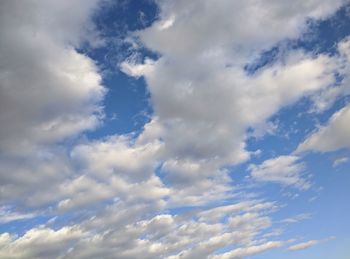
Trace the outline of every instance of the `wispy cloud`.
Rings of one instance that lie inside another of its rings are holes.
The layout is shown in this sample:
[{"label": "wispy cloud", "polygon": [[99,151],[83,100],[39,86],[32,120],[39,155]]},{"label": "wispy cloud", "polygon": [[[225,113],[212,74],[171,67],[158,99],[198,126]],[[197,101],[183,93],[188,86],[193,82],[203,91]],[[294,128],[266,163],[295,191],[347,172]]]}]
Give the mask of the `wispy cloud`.
[{"label": "wispy cloud", "polygon": [[322,243],[335,239],[335,237],[330,237],[330,238],[319,240],[311,240],[304,242],[293,245],[288,248],[288,250],[293,251],[297,251],[306,249],[314,246],[318,244]]}]

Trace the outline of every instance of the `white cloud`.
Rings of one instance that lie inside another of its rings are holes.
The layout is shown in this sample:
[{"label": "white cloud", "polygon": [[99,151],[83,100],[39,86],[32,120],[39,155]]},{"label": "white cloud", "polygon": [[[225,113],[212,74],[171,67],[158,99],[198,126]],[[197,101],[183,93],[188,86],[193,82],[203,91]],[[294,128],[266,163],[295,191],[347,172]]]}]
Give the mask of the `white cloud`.
[{"label": "white cloud", "polygon": [[[8,238],[3,242],[0,241],[0,246],[2,246],[0,252],[0,257],[5,258],[51,258],[53,254],[58,256],[56,257],[64,257],[69,249],[74,246],[77,240],[84,237],[84,234],[81,229],[77,226],[72,226],[70,227],[64,227],[56,231],[52,229],[48,228],[34,228],[25,233],[22,237],[17,238]],[[2,234],[1,238],[2,237],[6,234]]]},{"label": "white cloud", "polygon": [[97,6],[97,1],[80,1],[81,5],[77,2],[72,5],[62,1],[58,2],[48,1],[18,1],[1,1],[1,38],[0,42],[1,60],[1,107],[0,124],[3,125],[0,132],[1,144],[0,149],[4,154],[21,152],[33,148],[33,146],[58,141],[87,129],[94,128],[99,123],[100,109],[99,104],[105,92],[98,70],[93,61],[84,55],[79,53],[75,49],[85,38],[86,32],[90,17]]},{"label": "white cloud", "polygon": [[232,251],[225,253],[221,255],[213,256],[210,258],[217,259],[237,259],[242,258],[264,252],[271,249],[281,247],[283,244],[283,242],[277,241],[271,241],[260,245],[244,247],[245,248],[238,248]]},{"label": "white cloud", "polygon": [[[319,55],[315,56],[298,51],[292,51],[272,65],[262,68],[253,75],[247,74],[243,67],[263,50],[270,47],[287,37],[299,37],[306,18],[323,18],[335,11],[342,4],[341,0],[332,5],[325,1],[297,1],[292,12],[285,12],[286,4],[266,1],[261,3],[264,7],[253,5],[248,1],[233,3],[229,1],[221,1],[213,7],[211,2],[194,1],[190,3],[182,1],[173,3],[160,1],[160,20],[150,27],[135,33],[144,45],[159,53],[161,57],[157,60],[146,59],[142,64],[133,58],[125,60],[121,65],[122,71],[134,77],[144,76],[150,91],[155,113],[152,127],[145,126],[145,135],[152,128],[162,129],[151,136],[164,142],[164,159],[169,159],[164,168],[175,182],[175,175],[179,181],[181,175],[195,178],[199,174],[208,177],[208,167],[213,172],[221,172],[221,167],[237,164],[249,159],[250,154],[246,149],[245,141],[250,135],[246,133],[247,129],[253,129],[258,134],[263,125],[268,125],[267,120],[283,107],[293,104],[304,96],[309,96],[336,83],[335,73],[339,68],[338,56]],[[193,165],[201,165],[196,173],[182,174],[183,170],[167,170],[175,159],[178,168]],[[172,25],[160,31],[158,27],[170,20]],[[242,30],[241,22],[249,27]],[[208,39],[207,31],[213,31]],[[237,10],[237,14],[231,14],[232,10]],[[269,131],[267,127],[260,135]],[[171,40],[174,36],[181,41]],[[229,9],[231,15],[225,15]]]},{"label": "white cloud", "polygon": [[58,186],[68,178],[72,173],[72,168],[69,160],[62,150],[57,149],[51,150],[43,149],[39,151],[36,150],[31,154],[24,157],[1,157],[0,160],[1,165],[0,170],[0,198],[1,196],[0,203],[3,205],[13,205],[26,208],[31,207],[39,207],[48,204],[59,197]]},{"label": "white cloud", "polygon": [[250,212],[267,210],[271,210],[275,207],[274,203],[268,202],[254,201],[251,201],[247,202],[242,202],[235,204],[233,204],[222,206],[217,207],[198,213],[199,219],[201,221],[216,221],[222,219],[224,216],[233,214],[238,213],[243,211]]},{"label": "white cloud", "polygon": [[342,158],[337,158],[333,163],[333,167],[337,167],[341,165],[342,164],[346,163],[350,160],[349,159],[348,157],[340,157]]},{"label": "white cloud", "polygon": [[[293,38],[299,36],[302,31],[306,29],[305,22],[307,18],[323,19],[335,11],[345,2],[340,0],[334,1],[320,0],[294,1],[292,8],[288,3],[277,1],[244,1],[234,2],[227,0],[222,0],[218,2],[194,0],[190,2],[183,0],[175,3],[171,1],[157,1],[160,8],[160,20],[148,28],[138,33],[141,37],[146,46],[168,56],[189,59],[208,52],[218,52],[229,53],[234,50],[237,55],[251,55],[254,50],[258,52],[272,46],[277,42],[286,38]],[[172,24],[161,31],[165,24]]]},{"label": "white cloud", "polygon": [[293,223],[297,223],[301,221],[306,220],[311,218],[311,214],[305,213],[301,213],[303,214],[299,214],[293,217],[287,218],[283,220],[282,219],[282,223],[286,223],[289,224]]},{"label": "white cloud", "polygon": [[310,150],[324,152],[328,152],[337,150],[343,148],[350,148],[350,141],[349,137],[350,131],[350,105],[348,105],[332,115],[327,124],[318,128],[316,132],[315,132],[305,139],[305,141],[298,146],[296,152],[302,152]]},{"label": "white cloud", "polygon": [[[0,124],[5,125],[0,132],[0,150],[6,154],[0,158],[1,202],[18,204],[24,208],[50,205],[50,212],[79,214],[79,222],[62,227],[36,226],[21,236],[13,236],[8,233],[0,235],[1,257],[34,258],[69,257],[78,258],[128,258],[241,258],[283,246],[283,241],[260,240],[263,234],[267,238],[273,222],[269,215],[276,207],[275,203],[238,197],[236,203],[229,203],[235,195],[234,183],[226,167],[245,161],[252,155],[246,149],[247,129],[261,130],[268,119],[282,108],[334,84],[339,67],[338,56],[312,55],[299,51],[292,51],[273,64],[262,68],[252,75],[245,72],[244,65],[254,60],[260,53],[285,39],[299,37],[304,30],[306,18],[325,18],[339,8],[343,1],[297,0],[292,7],[280,1],[233,1],[159,1],[160,19],[149,28],[135,33],[144,45],[160,54],[159,60],[147,59],[139,65],[134,55],[120,65],[123,72],[135,77],[144,76],[151,95],[155,116],[145,125],[141,135],[113,136],[100,140],[75,143],[70,147],[55,144],[99,125],[103,113],[101,102],[105,92],[98,69],[90,58],[75,50],[84,41],[99,45],[100,40],[91,23],[91,17],[99,1],[43,1],[6,1],[1,4],[1,28],[0,47],[1,79]],[[256,180],[277,182],[306,189],[310,184],[300,176],[304,168],[296,156],[282,156],[250,167],[252,175]],[[13,219],[28,218],[31,213],[20,215],[6,211]],[[216,252],[233,245],[234,250],[219,254]],[[180,207],[188,207],[185,212],[170,213]]]},{"label": "white cloud", "polygon": [[335,237],[334,236],[323,239],[317,240],[311,240],[304,242],[293,245],[288,247],[288,250],[291,251],[297,251],[306,249],[322,243],[330,241],[335,239]]},{"label": "white cloud", "polygon": [[33,218],[37,216],[37,214],[33,213],[23,213],[12,211],[11,208],[2,206],[4,207],[0,207],[0,223],[3,224],[14,221],[17,221],[29,219]]},{"label": "white cloud", "polygon": [[323,89],[316,94],[311,97],[313,102],[313,106],[311,110],[313,112],[322,112],[332,107],[335,101],[341,97],[348,96],[350,93],[350,76],[349,78],[350,72],[350,65],[349,67],[350,59],[350,37],[345,38],[345,39],[338,43],[337,48],[337,58],[339,73],[343,77],[339,83],[335,86],[329,86]]},{"label": "white cloud", "polygon": [[[185,213],[174,215],[162,213],[163,205],[155,200],[143,203],[132,203],[119,201],[100,211],[97,215],[78,224],[54,230],[46,226],[31,229],[22,236],[18,237],[3,234],[0,239],[1,252],[0,256],[6,255],[11,257],[26,258],[30,257],[41,258],[53,257],[51,255],[73,258],[115,258],[116,253],[121,258],[209,258],[217,249],[231,245],[242,245],[246,248],[232,250],[232,254],[236,256],[250,255],[277,247],[283,243],[275,242],[252,246],[260,232],[265,230],[269,227],[271,222],[267,216],[261,215],[268,206],[256,207],[253,214],[248,212],[252,208],[243,205],[239,210],[222,211],[222,217],[230,216],[229,225],[219,219],[212,219],[199,221],[195,220],[196,210],[189,214]],[[200,211],[205,214],[206,209]]]},{"label": "white cloud", "polygon": [[63,198],[58,204],[58,209],[63,211],[68,210],[74,210],[86,207],[94,209],[94,205],[98,205],[98,202],[117,200],[119,199],[123,201],[132,203],[137,202],[144,202],[157,200],[162,201],[168,197],[171,192],[171,190],[165,186],[157,176],[153,176],[146,180],[135,183],[131,183],[123,178],[124,177],[113,176],[100,182],[98,179],[84,176],[81,176],[73,180],[67,182],[60,185],[60,197]]},{"label": "white cloud", "polygon": [[[275,63],[259,70],[253,75],[247,74],[243,66],[255,59],[261,51],[269,48],[285,38],[299,37],[306,28],[304,23],[307,18],[324,18],[331,14],[341,6],[342,2],[336,2],[332,5],[325,1],[297,1],[292,11],[285,12],[289,8],[282,2],[262,2],[263,8],[252,4],[248,1],[234,3],[224,0],[214,5],[209,1],[195,1],[159,2],[160,9],[159,20],[150,27],[133,34],[142,44],[160,54],[160,58],[156,60],[147,59],[142,63],[132,56],[120,65],[123,72],[135,77],[144,76],[151,95],[154,112],[154,119],[145,128],[139,139],[145,138],[149,141],[161,140],[163,145],[161,173],[177,194],[169,199],[174,204],[182,203],[197,205],[220,198],[224,199],[232,196],[232,182],[223,167],[247,161],[251,154],[246,149],[245,141],[250,136],[245,132],[248,128],[258,132],[268,119],[283,107],[293,104],[304,96],[310,96],[335,84],[336,80],[335,74],[339,69],[339,56],[317,55],[306,54],[301,51],[291,51]],[[300,176],[303,170],[301,162],[291,161],[286,170],[268,175],[269,179],[287,185],[294,185],[301,189],[308,189],[311,184]],[[237,14],[232,14],[232,10],[237,10]],[[244,32],[242,28],[241,23],[245,24]],[[208,39],[208,31],[212,32]]]},{"label": "white cloud", "polygon": [[255,180],[263,182],[272,182],[279,183],[285,185],[291,185],[301,189],[307,189],[310,187],[310,183],[306,180],[301,177],[301,175],[305,170],[304,164],[300,162],[300,158],[296,156],[279,156],[279,157],[271,159],[264,161],[261,165],[256,165],[250,164],[249,168],[251,175]]},{"label": "white cloud", "polygon": [[82,169],[98,177],[106,177],[120,174],[126,177],[130,180],[138,181],[146,179],[152,175],[159,162],[158,162],[162,148],[162,143],[158,141],[151,142],[143,144],[133,143],[134,141],[132,136],[113,136],[105,141],[97,141],[76,146],[71,153],[71,157],[78,166],[83,167]]},{"label": "white cloud", "polygon": [[94,28],[91,18],[99,5],[97,0],[81,1],[50,1],[38,0],[20,1],[5,0],[0,3],[0,111],[0,164],[0,188],[1,204],[7,204],[13,202],[28,206],[42,204],[51,200],[55,193],[57,186],[70,172],[70,166],[63,147],[53,145],[75,136],[84,131],[94,129],[100,124],[103,114],[101,102],[106,91],[101,82],[101,78],[98,68],[90,58],[76,50],[83,42],[89,42],[92,46],[102,42]]},{"label": "white cloud", "polygon": [[[350,127],[348,123],[350,116],[350,107],[348,104],[341,109],[333,114],[326,125],[320,126],[301,143],[296,149],[295,154],[312,150],[322,152],[328,152],[337,150],[343,148],[349,148],[350,144],[347,136],[350,134]],[[337,63],[338,70],[342,78],[341,82],[336,85],[329,85],[311,96],[314,105],[311,111],[316,112],[321,112],[331,107],[334,102],[341,97],[347,96],[350,94],[349,81],[350,70],[349,66],[350,56],[350,38],[348,37],[338,43],[337,48],[338,53],[335,61]],[[343,161],[339,159],[338,163],[334,162],[333,166],[336,166]]]},{"label": "white cloud", "polygon": [[[289,55],[284,63],[278,63],[259,71],[252,77],[247,75],[239,68],[226,68],[202,62],[186,68],[176,61],[168,61],[166,56],[155,62],[144,74],[150,89],[157,118],[151,122],[153,126],[145,129],[145,135],[152,128],[158,128],[157,134],[151,134],[156,139],[161,139],[164,143],[164,157],[175,158],[183,163],[206,164],[210,168],[217,171],[220,167],[239,163],[248,159],[250,155],[245,149],[246,130],[250,127],[259,127],[271,116],[284,106],[291,104],[303,96],[306,96],[335,82],[335,78],[333,73],[336,69],[336,62],[330,57],[323,55],[312,57],[300,52]],[[189,59],[188,63],[195,62]]]},{"label": "white cloud", "polygon": [[293,251],[303,250],[313,246],[319,243],[319,241],[317,240],[311,240],[306,242],[305,242],[290,246],[288,249],[288,250]]}]

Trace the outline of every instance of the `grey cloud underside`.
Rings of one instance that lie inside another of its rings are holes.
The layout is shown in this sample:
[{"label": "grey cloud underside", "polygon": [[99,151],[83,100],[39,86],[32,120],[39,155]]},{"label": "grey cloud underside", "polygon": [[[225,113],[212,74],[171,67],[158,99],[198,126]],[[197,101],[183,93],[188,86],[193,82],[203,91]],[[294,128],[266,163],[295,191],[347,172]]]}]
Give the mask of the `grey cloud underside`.
[{"label": "grey cloud underside", "polygon": [[0,113],[0,190],[1,204],[7,204],[13,202],[19,202],[29,207],[50,202],[55,195],[56,185],[65,179],[70,172],[68,160],[64,151],[60,148],[48,146],[75,136],[85,130],[92,129],[98,125],[103,114],[100,105],[106,89],[101,85],[101,77],[93,61],[84,55],[79,53],[75,49],[80,43],[97,37],[92,31],[90,16],[96,6],[97,1],[75,1],[75,3],[48,1],[16,1],[1,1],[0,6]]},{"label": "grey cloud underside", "polygon": [[1,38],[0,42],[1,54],[1,95],[0,108],[2,112],[0,117],[1,129],[1,153],[21,152],[32,148],[36,145],[58,141],[87,129],[92,128],[98,123],[99,101],[103,98],[104,89],[100,84],[101,78],[95,65],[89,58],[77,52],[74,47],[78,45],[83,39],[81,33],[91,14],[94,1],[88,1],[83,7],[75,8],[80,11],[72,11],[73,6],[66,3],[57,4],[52,1],[1,1]]},{"label": "grey cloud underside", "polygon": [[[93,46],[103,42],[90,19],[101,3],[97,1],[5,1],[0,2],[0,125],[0,202],[4,207],[3,220],[19,220],[34,216],[40,213],[55,217],[67,213],[76,214],[84,219],[57,228],[54,219],[42,225],[34,227],[20,237],[6,233],[0,234],[0,257],[13,258],[242,258],[283,246],[283,238],[264,238],[276,234],[270,214],[279,207],[273,202],[240,196],[226,166],[232,166],[248,160],[251,154],[246,148],[247,128],[262,129],[268,119],[282,108],[306,96],[314,98],[315,107],[319,110],[333,102],[334,98],[348,93],[345,82],[336,93],[332,93],[336,73],[347,74],[348,70],[344,65],[349,49],[346,40],[339,45],[339,53],[332,56],[324,54],[314,55],[292,50],[274,64],[263,68],[251,76],[246,73],[243,66],[256,58],[260,53],[287,38],[297,38],[307,29],[305,21],[309,18],[323,19],[333,14],[345,1],[310,0],[304,1],[251,1],[157,1],[160,8],[159,20],[146,30],[130,33],[143,45],[160,54],[161,58],[140,63],[132,57],[120,64],[122,70],[132,76],[145,78],[155,112],[151,121],[145,125],[141,135],[110,136],[102,140],[86,141],[69,146],[63,142],[98,126],[103,116],[102,100],[105,92],[98,69],[90,58],[76,51],[80,44],[87,41]],[[305,189],[309,188],[309,183],[302,177],[303,165],[296,156],[282,156],[251,167],[251,174],[256,181],[270,181]],[[331,119],[329,126],[322,129],[304,143],[316,143],[320,135],[332,135],[334,128],[343,127],[349,108],[344,108]],[[196,209],[170,215],[169,210],[186,206],[196,206]],[[232,245],[236,246],[234,250],[216,255],[217,250]],[[338,141],[331,148],[339,148]],[[343,128],[343,137],[348,133]]]},{"label": "grey cloud underside", "polygon": [[55,1],[13,1],[0,1],[0,26],[1,30],[0,45],[0,126],[0,174],[1,184],[0,189],[1,203],[7,203],[16,200],[31,206],[52,200],[52,194],[50,190],[54,190],[56,184],[64,179],[70,173],[65,149],[54,145],[77,135],[83,131],[95,128],[100,122],[103,112],[100,104],[106,90],[101,84],[101,77],[97,68],[92,60],[86,56],[77,52],[75,48],[85,41],[98,42],[98,34],[93,32],[93,24],[89,19],[97,5],[97,1],[77,1],[73,5],[64,0],[60,3]]}]

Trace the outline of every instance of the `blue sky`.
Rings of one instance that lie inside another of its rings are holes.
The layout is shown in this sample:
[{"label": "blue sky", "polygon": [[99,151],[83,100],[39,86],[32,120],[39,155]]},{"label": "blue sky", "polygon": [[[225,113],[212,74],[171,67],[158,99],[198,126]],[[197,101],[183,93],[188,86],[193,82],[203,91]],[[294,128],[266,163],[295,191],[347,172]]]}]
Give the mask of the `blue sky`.
[{"label": "blue sky", "polygon": [[9,1],[5,0],[0,5],[0,191],[0,258],[185,258],[326,259],[348,259],[350,255],[349,217],[350,173],[350,3],[346,0],[244,1],[214,0],[143,0]]}]

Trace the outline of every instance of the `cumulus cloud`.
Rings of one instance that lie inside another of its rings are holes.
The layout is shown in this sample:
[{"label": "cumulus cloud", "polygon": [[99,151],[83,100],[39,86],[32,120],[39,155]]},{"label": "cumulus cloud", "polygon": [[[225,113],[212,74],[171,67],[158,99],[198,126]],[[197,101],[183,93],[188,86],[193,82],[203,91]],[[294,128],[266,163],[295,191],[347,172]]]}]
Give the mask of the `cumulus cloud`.
[{"label": "cumulus cloud", "polygon": [[75,7],[66,2],[40,1],[1,1],[1,37],[0,44],[1,54],[1,107],[0,122],[2,126],[0,132],[1,144],[0,148],[1,152],[6,154],[19,152],[30,149],[37,145],[59,141],[87,129],[95,128],[98,123],[100,110],[99,105],[105,91],[101,83],[101,77],[93,61],[84,55],[79,53],[75,49],[85,38],[86,25],[96,7],[97,1],[88,1],[81,5],[78,1],[74,3]]},{"label": "cumulus cloud", "polygon": [[159,162],[160,154],[162,150],[162,143],[159,141],[150,142],[143,144],[134,144],[132,136],[114,136],[105,141],[98,141],[76,146],[71,153],[72,158],[78,166],[82,167],[82,169],[98,177],[103,177],[120,174],[134,181],[140,181],[146,179],[153,174],[154,171]]},{"label": "cumulus cloud", "polygon": [[[195,220],[196,211],[190,214],[186,213],[176,215],[164,214],[159,214],[163,205],[155,199],[144,204],[139,203],[135,204],[118,201],[101,211],[97,215],[72,226],[66,226],[57,230],[44,226],[30,230],[20,237],[12,237],[8,234],[3,234],[0,239],[1,255],[12,257],[24,258],[28,257],[43,258],[53,255],[61,256],[63,258],[94,258],[98,257],[109,258],[115,258],[115,253],[120,258],[209,258],[216,250],[229,245],[244,245],[245,248],[235,250],[230,252],[237,257],[247,256],[280,246],[282,241],[256,245],[251,245],[259,233],[268,229],[272,221],[262,212],[269,206],[256,207],[254,213],[246,212],[251,209],[244,204],[231,204],[238,209],[223,211],[222,218],[228,218],[228,224],[218,219],[213,221],[213,217],[209,222],[204,218],[200,221]],[[155,211],[158,215],[152,216]],[[206,209],[201,210],[204,214]],[[224,254],[220,256],[228,256]]]},{"label": "cumulus cloud", "polygon": [[3,258],[49,258],[53,255],[64,258],[64,257],[71,246],[79,239],[84,237],[84,234],[78,226],[73,226],[69,227],[64,227],[56,231],[49,228],[34,228],[25,233],[22,237],[17,238],[15,237],[11,237],[7,234],[2,234],[0,240],[3,239],[0,243],[0,256]]},{"label": "cumulus cloud", "polygon": [[26,207],[38,207],[46,205],[58,198],[59,193],[58,190],[59,185],[72,175],[72,168],[69,159],[62,150],[47,150],[43,149],[23,157],[0,157],[0,161],[1,165],[0,170],[0,177],[1,181],[0,188],[0,204],[5,205],[14,204],[15,206]]},{"label": "cumulus cloud", "polygon": [[[54,190],[57,183],[67,176],[69,168],[63,148],[52,147],[53,144],[75,136],[85,130],[93,129],[99,124],[103,114],[101,103],[106,90],[101,84],[101,77],[97,67],[91,59],[75,50],[85,41],[96,45],[100,38],[95,32],[91,17],[98,6],[98,1],[78,1],[71,3],[64,1],[2,1],[0,5],[0,50],[1,54],[0,63],[0,126],[0,175],[1,181],[0,188],[1,204],[17,201],[28,205],[33,204],[38,204],[53,194],[48,189]],[[41,191],[41,195],[35,194]]]},{"label": "cumulus cloud", "polygon": [[[348,137],[350,133],[350,127],[348,122],[350,117],[350,105],[348,104],[332,115],[328,122],[324,125],[318,127],[318,129],[305,139],[304,142],[299,145],[296,151],[298,153],[313,150],[313,151],[326,152],[334,151],[343,148],[349,148],[350,145]],[[335,87],[327,87],[321,91],[312,98],[315,105],[314,111],[321,111],[331,106],[337,98],[347,96],[350,94],[349,81],[350,70],[349,66],[350,56],[350,39],[349,37],[338,43],[339,63],[339,70],[343,77],[339,85]]]},{"label": "cumulus cloud", "polygon": [[[265,239],[276,233],[270,214],[278,207],[275,203],[236,195],[234,182],[227,167],[249,160],[251,153],[247,149],[248,129],[256,130],[262,135],[270,130],[261,127],[280,109],[328,88],[336,83],[336,75],[339,71],[339,57],[325,54],[314,55],[298,50],[291,51],[277,61],[250,74],[245,71],[245,65],[255,60],[261,52],[288,38],[297,38],[305,31],[307,19],[324,19],[336,11],[344,2],[339,0],[331,2],[322,0],[294,1],[293,7],[282,1],[183,1],[157,1],[160,10],[159,20],[146,29],[132,33],[143,45],[159,54],[159,59],[154,60],[147,58],[139,64],[132,56],[120,65],[121,70],[133,77],[144,77],[151,96],[154,114],[150,122],[146,124],[140,134],[118,135],[66,145],[62,142],[97,126],[103,116],[102,100],[106,90],[102,85],[99,70],[91,59],[76,50],[84,41],[97,46],[101,41],[90,20],[99,3],[99,0],[70,2],[64,1],[5,1],[1,3],[0,72],[1,83],[0,118],[1,127],[0,134],[0,194],[2,203],[13,203],[25,209],[50,205],[49,213],[72,216],[72,222],[63,226],[52,227],[49,223],[26,230],[23,235],[18,236],[5,233],[0,236],[0,257],[31,258],[116,258],[173,258],[241,258],[282,246],[285,242]],[[302,176],[304,166],[297,156],[281,156],[250,167],[251,176],[258,181],[270,181],[306,189],[311,185]],[[31,213],[21,214],[6,210],[4,219],[25,219],[31,217]],[[228,247],[235,247],[230,251],[221,252]]]},{"label": "cumulus cloud", "polygon": [[[221,0],[216,3],[208,0],[204,1],[197,0],[189,2],[182,0],[175,3],[171,1],[158,1],[161,12],[159,21],[139,33],[146,46],[167,56],[190,59],[205,54],[217,54],[230,53],[229,49],[236,52],[235,55],[252,55],[252,51],[259,51],[270,47],[277,42],[286,38],[298,37],[305,27],[305,23],[307,18],[323,19],[338,9],[345,2],[340,0],[330,2],[325,0],[294,1],[292,8],[287,2],[275,1],[244,1],[234,2],[227,0]],[[210,31],[210,37],[207,36]]]},{"label": "cumulus cloud", "polygon": [[[282,108],[292,104],[306,96],[310,96],[335,84],[339,67],[338,56],[330,56],[325,54],[313,55],[299,51],[291,51],[278,61],[257,71],[253,75],[246,72],[244,66],[256,58],[260,52],[273,46],[283,39],[299,37],[305,30],[305,20],[310,19],[322,19],[330,15],[342,5],[343,1],[338,1],[331,5],[326,1],[296,1],[292,11],[286,11],[287,6],[281,2],[262,1],[259,5],[248,1],[234,3],[224,0],[214,4],[210,1],[194,1],[190,3],[183,1],[172,3],[166,1],[158,3],[160,8],[159,20],[149,27],[133,34],[144,46],[158,53],[160,58],[156,60],[146,59],[140,63],[133,58],[127,59],[120,65],[122,71],[134,77],[144,77],[151,94],[151,98],[154,110],[154,120],[151,121],[152,127],[145,127],[144,133],[156,139],[160,139],[164,142],[163,156],[167,161],[162,169],[170,181],[179,184],[184,178],[197,180],[200,173],[205,179],[212,172],[219,172],[212,175],[222,174],[223,167],[240,163],[249,159],[251,154],[246,147],[246,140],[251,136],[246,133],[248,129],[259,132],[268,119]],[[147,132],[155,128],[159,129],[156,134]],[[259,136],[269,132],[267,127]],[[241,22],[248,26],[242,30]],[[208,39],[207,31],[213,32]]]},{"label": "cumulus cloud", "polygon": [[[84,206],[95,204],[100,201],[118,198],[125,201],[145,200],[154,198],[167,199],[168,206],[201,205],[233,196],[233,191],[230,185],[232,181],[227,170],[217,171],[215,166],[207,163],[173,160],[164,160],[164,145],[160,140],[144,143],[145,135],[143,134],[135,139],[131,136],[114,136],[102,141],[94,141],[75,146],[70,155],[68,162],[71,166],[70,171],[74,171],[76,176],[72,175],[57,187],[56,200],[60,199],[58,206],[61,210],[74,209]],[[162,179],[154,173],[156,168],[160,168]]]},{"label": "cumulus cloud", "polygon": [[[184,159],[217,161],[223,165],[239,163],[249,158],[249,154],[244,148],[245,130],[250,127],[258,126],[284,106],[294,102],[303,96],[327,86],[333,83],[335,79],[333,73],[336,67],[333,59],[327,56],[310,57],[302,53],[293,53],[298,56],[290,55],[284,64],[280,63],[260,71],[253,77],[247,76],[242,69],[236,67],[224,68],[218,67],[207,62],[194,65],[191,72],[178,64],[166,60],[166,56],[157,61],[144,75],[149,84],[156,113],[158,117],[157,122],[163,130],[158,137],[163,139],[166,146],[165,150],[169,155]],[[219,104],[216,100],[220,100]]]},{"label": "cumulus cloud", "polygon": [[334,103],[338,99],[342,97],[350,95],[350,80],[349,82],[350,68],[349,64],[350,62],[350,37],[347,37],[337,44],[337,59],[339,72],[342,77],[342,79],[338,82],[336,86],[330,86],[323,89],[311,97],[313,104],[311,111],[319,113],[324,111],[330,108]]}]

